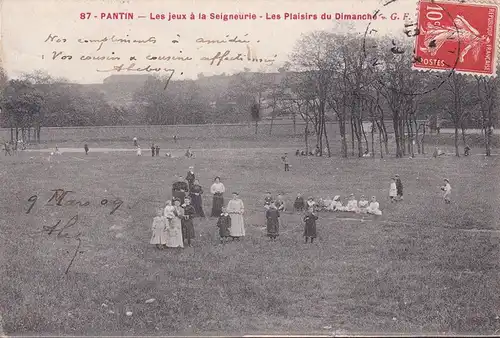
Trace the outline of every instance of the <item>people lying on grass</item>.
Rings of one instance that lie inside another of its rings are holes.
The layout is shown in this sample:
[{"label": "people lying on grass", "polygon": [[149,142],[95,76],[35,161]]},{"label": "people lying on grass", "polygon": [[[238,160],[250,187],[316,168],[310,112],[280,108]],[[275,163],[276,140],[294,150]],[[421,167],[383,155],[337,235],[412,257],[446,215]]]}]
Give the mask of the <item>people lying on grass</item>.
[{"label": "people lying on grass", "polygon": [[221,243],[227,242],[231,236],[230,234],[231,222],[231,218],[227,211],[226,207],[222,207],[222,212],[218,219],[217,224],[218,229],[219,227],[219,234]]},{"label": "people lying on grass", "polygon": [[448,204],[451,203],[450,197],[452,188],[451,187],[449,180],[446,178],[444,180],[444,184],[441,188],[442,191],[444,192],[443,197],[444,201]]},{"label": "people lying on grass", "polygon": [[375,196],[372,196],[371,201],[367,209],[367,211],[369,214],[378,215],[382,215],[379,204],[377,201]]},{"label": "people lying on grass", "polygon": [[266,192],[264,199],[264,208],[267,210],[270,206],[272,202],[273,204],[273,199],[271,193],[272,192]]},{"label": "people lying on grass", "polygon": [[394,177],[392,177],[391,180],[389,192],[389,197],[391,201],[391,203],[396,201],[397,193],[396,178]]},{"label": "people lying on grass", "polygon": [[270,204],[269,208],[266,212],[266,217],[267,235],[272,241],[276,240],[276,239],[279,234],[279,222],[280,212],[278,211],[276,203],[275,202]]},{"label": "people lying on grass", "polygon": [[364,195],[362,195],[358,203],[360,213],[367,213],[367,209],[369,205],[369,202]]},{"label": "people lying on grass", "polygon": [[312,196],[309,196],[306,202],[306,208],[309,210],[316,211],[317,205],[317,204],[314,200]]},{"label": "people lying on grass", "polygon": [[371,156],[369,150],[366,150],[363,155],[363,157],[370,157]]},{"label": "people lying on grass", "polygon": [[355,197],[354,194],[351,194],[348,201],[346,211],[351,212],[359,213],[360,212],[359,209],[358,202]]},{"label": "people lying on grass", "polygon": [[308,210],[305,215],[303,220],[304,222],[304,231],[305,243],[307,243],[309,238],[311,243],[311,245],[317,236],[316,221],[318,218],[312,210]]},{"label": "people lying on grass", "polygon": [[305,203],[304,199],[301,194],[302,193],[297,193],[297,196],[294,202],[294,210],[298,212],[299,212],[303,211],[305,207]]},{"label": "people lying on grass", "polygon": [[282,193],[279,193],[275,202],[274,203],[278,211],[283,212],[285,211],[285,202]]},{"label": "people lying on grass", "polygon": [[396,180],[397,198],[398,201],[403,200],[403,185],[401,180],[398,174],[395,175]]},{"label": "people lying on grass", "polygon": [[152,227],[152,236],[150,240],[150,244],[155,245],[157,249],[161,249],[166,243],[167,229],[167,220],[165,216],[163,216],[163,211],[161,208],[157,208],[156,213],[156,217],[154,217]]},{"label": "people lying on grass", "polygon": [[446,153],[438,148],[439,147],[435,147],[435,149],[433,153],[433,157],[435,158],[439,156],[446,155]]},{"label": "people lying on grass", "polygon": [[172,156],[172,154],[170,153],[166,153],[165,156],[171,158]]}]

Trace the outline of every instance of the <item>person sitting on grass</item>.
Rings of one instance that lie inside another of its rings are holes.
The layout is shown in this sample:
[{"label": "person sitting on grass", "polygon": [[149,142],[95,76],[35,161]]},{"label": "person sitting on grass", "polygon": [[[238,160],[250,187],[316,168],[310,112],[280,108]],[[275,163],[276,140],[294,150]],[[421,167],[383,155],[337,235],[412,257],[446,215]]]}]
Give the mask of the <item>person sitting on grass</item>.
[{"label": "person sitting on grass", "polygon": [[371,201],[367,209],[367,211],[369,214],[378,215],[382,215],[379,204],[377,201],[375,196],[372,196]]},{"label": "person sitting on grass", "polygon": [[221,244],[222,244],[228,241],[230,237],[231,219],[230,215],[227,213],[227,209],[224,207],[222,207],[222,212],[218,219],[217,224],[218,229],[219,227],[219,233]]},{"label": "person sitting on grass", "polygon": [[191,150],[191,147],[188,147],[187,151],[186,149],[185,157],[188,158],[194,158],[194,154]]},{"label": "person sitting on grass", "polygon": [[347,206],[347,210],[345,211],[359,213],[358,201],[355,199],[355,195],[353,194],[351,194],[349,198],[349,200]]},{"label": "person sitting on grass", "polygon": [[363,194],[360,198],[359,203],[358,202],[360,213],[367,213],[367,209],[369,205],[369,203],[367,199],[366,199],[364,195]]},{"label": "person sitting on grass", "polygon": [[316,211],[317,205],[317,204],[314,200],[312,196],[309,196],[306,202],[306,206],[307,210],[309,210],[313,212]]},{"label": "person sitting on grass", "polygon": [[341,196],[337,195],[333,198],[333,200],[330,206],[331,211],[340,211],[344,208],[341,201],[340,202],[340,197]]},{"label": "person sitting on grass", "polygon": [[305,203],[304,199],[301,194],[302,193],[297,193],[297,196],[294,203],[294,210],[298,212],[299,212],[303,211],[305,207]]}]

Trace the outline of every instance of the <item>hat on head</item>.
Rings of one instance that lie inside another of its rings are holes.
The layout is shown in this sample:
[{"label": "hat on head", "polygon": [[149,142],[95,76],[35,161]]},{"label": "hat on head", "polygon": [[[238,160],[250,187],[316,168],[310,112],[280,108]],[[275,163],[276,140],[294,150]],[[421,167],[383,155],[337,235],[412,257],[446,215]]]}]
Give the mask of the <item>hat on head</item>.
[{"label": "hat on head", "polygon": [[333,200],[336,201],[340,199],[340,197],[341,196],[337,195],[335,196],[334,196]]},{"label": "hat on head", "polygon": [[446,177],[444,180],[444,181],[449,183],[449,181]]},{"label": "hat on head", "polygon": [[399,174],[395,174],[395,177],[399,177]]}]

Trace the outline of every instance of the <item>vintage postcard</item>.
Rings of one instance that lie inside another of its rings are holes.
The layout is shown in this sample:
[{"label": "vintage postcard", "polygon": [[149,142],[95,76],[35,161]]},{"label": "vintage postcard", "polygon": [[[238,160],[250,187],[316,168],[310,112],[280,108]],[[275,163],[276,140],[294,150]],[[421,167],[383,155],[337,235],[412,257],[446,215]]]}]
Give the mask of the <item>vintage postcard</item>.
[{"label": "vintage postcard", "polygon": [[500,81],[498,74],[500,1],[492,0],[131,0],[0,0],[0,336],[352,336],[373,335],[439,336],[500,334],[500,196],[499,137]]}]

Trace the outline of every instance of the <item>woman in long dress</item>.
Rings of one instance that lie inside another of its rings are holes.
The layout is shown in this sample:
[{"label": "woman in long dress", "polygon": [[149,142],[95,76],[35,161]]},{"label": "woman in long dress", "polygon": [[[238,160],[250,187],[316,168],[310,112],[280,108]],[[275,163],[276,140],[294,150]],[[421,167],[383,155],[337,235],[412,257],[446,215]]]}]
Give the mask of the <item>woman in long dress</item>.
[{"label": "woman in long dress", "polygon": [[238,239],[241,237],[245,236],[245,232],[243,216],[244,210],[244,205],[242,201],[239,197],[238,193],[234,192],[232,195],[232,199],[228,202],[227,211],[231,218],[231,223],[230,234],[233,239]]},{"label": "woman in long dress", "polygon": [[211,187],[210,191],[213,196],[213,201],[211,217],[218,217],[221,215],[224,202],[223,194],[225,190],[224,184],[220,181],[220,177],[217,176],[214,180],[214,182]]},{"label": "woman in long dress", "polygon": [[271,204],[269,209],[266,211],[267,229],[267,235],[270,239],[274,241],[279,235],[279,221],[280,213],[278,209],[277,210],[276,202]]},{"label": "woman in long dress", "polygon": [[163,210],[159,209],[158,208],[156,217],[153,219],[152,230],[152,236],[149,244],[156,245],[157,250],[161,248],[166,242],[166,238],[167,218],[163,214]]},{"label": "woman in long dress", "polygon": [[195,179],[193,184],[190,189],[190,195],[192,203],[193,208],[194,207],[195,211],[195,215],[201,217],[205,217],[205,215],[203,209],[203,202],[202,198],[203,190],[199,183],[199,179]]},{"label": "woman in long dress", "polygon": [[172,220],[168,228],[168,233],[166,241],[166,247],[174,248],[179,247],[183,248],[182,226],[181,221],[184,217],[184,211],[180,204],[180,200],[176,199],[174,202],[174,208],[175,206],[174,215],[175,216]]}]

